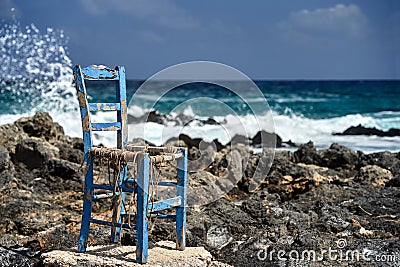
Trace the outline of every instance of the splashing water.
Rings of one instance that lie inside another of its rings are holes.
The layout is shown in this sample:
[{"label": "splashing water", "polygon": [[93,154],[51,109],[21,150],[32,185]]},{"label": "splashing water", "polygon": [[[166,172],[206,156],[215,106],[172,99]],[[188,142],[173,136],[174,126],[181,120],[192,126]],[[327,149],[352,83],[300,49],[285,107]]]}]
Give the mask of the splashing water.
[{"label": "splashing water", "polygon": [[72,63],[68,56],[67,45],[68,39],[61,30],[56,30],[49,28],[43,33],[33,24],[23,27],[15,19],[10,23],[0,23],[0,124],[10,123],[23,116],[31,116],[40,111],[49,112],[53,119],[62,125],[66,134],[73,136],[82,136],[76,120],[79,116],[75,90],[72,83],[73,79],[71,67]]},{"label": "splashing water", "polygon": [[[23,27],[15,19],[10,23],[0,23],[0,107],[0,114],[4,114],[11,118],[16,117],[11,115],[32,115],[38,111],[47,111],[55,118],[59,117],[61,112],[76,110],[77,106],[71,99],[75,99],[75,91],[72,84],[73,79],[71,69],[72,63],[68,55],[66,47],[68,39],[64,34],[62,30],[54,30],[48,27],[45,33],[41,33],[39,29],[33,24]],[[1,124],[8,122],[3,118]]]},{"label": "splashing water", "polygon": [[[46,33],[42,34],[34,24],[29,25],[22,29],[19,22],[16,21],[12,24],[5,24],[0,30],[0,49],[2,53],[0,57],[2,62],[1,69],[0,78],[8,80],[15,79],[34,79],[53,80],[55,78],[67,75],[65,67],[69,68],[72,64],[67,55],[65,47],[68,41],[62,30],[55,30],[48,28]],[[67,70],[68,74],[71,71]]]}]

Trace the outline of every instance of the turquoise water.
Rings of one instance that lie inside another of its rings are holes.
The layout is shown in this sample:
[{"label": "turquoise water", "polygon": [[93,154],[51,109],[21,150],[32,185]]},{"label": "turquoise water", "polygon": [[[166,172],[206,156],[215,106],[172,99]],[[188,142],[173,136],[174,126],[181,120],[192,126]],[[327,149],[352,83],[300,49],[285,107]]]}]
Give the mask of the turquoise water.
[{"label": "turquoise water", "polygon": [[[255,81],[273,111],[279,114],[294,115],[312,119],[325,119],[355,114],[367,115],[376,119],[380,129],[385,130],[392,128],[400,128],[400,123],[397,119],[400,111],[400,81],[376,81],[362,80],[360,81]],[[239,115],[244,115],[251,112],[246,104],[230,90],[214,84],[198,83],[192,83],[173,89],[163,96],[153,108],[161,113],[167,113],[182,102],[201,97],[208,97],[219,100],[228,105]],[[105,83],[93,83],[88,85],[93,102],[110,101],[114,98],[113,84]],[[158,89],[163,83],[154,83],[154,89],[146,92],[140,96],[140,104],[143,109],[151,108],[150,104],[159,97]],[[143,81],[128,80],[127,84],[129,100]],[[257,105],[258,99],[246,94],[246,83],[243,83],[243,90],[242,94],[248,96],[251,101]],[[219,110],[216,106],[213,115],[224,115],[225,109]],[[259,112],[263,112],[261,101]]]},{"label": "turquoise water", "polygon": [[[333,136],[332,133],[341,132],[351,126],[361,125],[386,130],[393,128],[400,128],[400,81],[371,80],[339,81],[254,81],[261,94],[254,94],[255,90],[250,90],[248,82],[235,81],[226,83],[240,88],[237,95],[228,89],[214,84],[204,83],[189,83],[170,90],[161,97],[160,90],[169,86],[168,82],[155,82],[138,96],[136,89],[144,82],[140,80],[127,80],[127,99],[134,97],[129,107],[130,115],[138,117],[153,109],[169,116],[171,123],[163,126],[151,123],[146,126],[151,129],[150,134],[143,137],[157,144],[161,143],[157,134],[160,130],[165,134],[164,138],[168,138],[179,132],[183,132],[193,136],[212,139],[216,138],[225,143],[235,134],[241,134],[244,127],[249,138],[255,135],[267,118],[268,106],[264,105],[266,99],[273,115],[275,132],[281,136],[283,140],[290,140],[298,144],[313,140],[318,148],[324,148],[335,142],[367,152],[385,150],[400,151],[400,137],[380,138],[372,136],[355,136],[349,137]],[[12,122],[22,116],[29,116],[38,111],[46,111],[64,127],[66,133],[73,136],[81,136],[78,108],[72,74],[73,63],[69,57],[66,39],[62,32],[49,29],[43,34],[33,25],[22,27],[17,23],[1,26],[0,31],[1,68],[0,79],[0,124]],[[88,83],[89,97],[92,102],[113,102],[115,95],[115,84],[101,83]],[[181,115],[194,118],[214,118],[220,123],[216,126],[187,125],[181,130],[175,122]],[[144,125],[132,125],[130,131],[131,137],[137,137],[135,129]],[[252,118],[253,113],[259,116],[258,121]],[[102,139],[103,144],[110,138]],[[102,120],[100,115],[95,119]]]}]

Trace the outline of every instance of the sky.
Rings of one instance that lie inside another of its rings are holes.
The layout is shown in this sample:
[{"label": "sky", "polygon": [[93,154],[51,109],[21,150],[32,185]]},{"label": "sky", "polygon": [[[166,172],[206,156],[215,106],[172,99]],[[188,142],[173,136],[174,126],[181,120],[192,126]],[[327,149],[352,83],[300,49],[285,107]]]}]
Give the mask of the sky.
[{"label": "sky", "polygon": [[34,24],[42,32],[48,28],[62,29],[68,38],[68,52],[73,64],[88,65],[101,64],[113,67],[117,65],[124,65],[129,79],[145,79],[165,68],[175,64],[198,60],[214,61],[226,64],[241,71],[253,79],[279,80],[294,79],[400,79],[400,0],[355,0],[351,1],[315,0],[204,1],[142,0],[41,0],[37,1],[17,0],[0,0],[0,20],[4,23],[10,20],[13,14],[22,25]]}]

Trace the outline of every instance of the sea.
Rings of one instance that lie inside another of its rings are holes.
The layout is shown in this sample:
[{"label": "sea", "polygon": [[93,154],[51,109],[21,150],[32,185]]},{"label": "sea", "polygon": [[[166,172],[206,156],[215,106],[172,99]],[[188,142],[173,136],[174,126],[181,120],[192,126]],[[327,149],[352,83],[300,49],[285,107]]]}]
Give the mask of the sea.
[{"label": "sea", "polygon": [[[182,133],[207,140],[217,140],[226,145],[236,133],[252,138],[259,130],[273,131],[281,137],[283,141],[290,141],[299,145],[311,140],[318,149],[328,148],[333,142],[367,153],[382,151],[400,152],[400,137],[356,136],[332,135],[341,132],[352,126],[374,127],[384,131],[394,128],[400,129],[400,80],[253,80],[252,83],[236,80],[226,82],[239,90],[233,92],[228,87],[217,84],[202,82],[193,82],[182,84],[163,93],[166,87],[171,86],[171,81],[155,81],[138,95],[138,90],[146,80],[127,79],[127,87],[128,111],[130,118],[138,118],[152,111],[165,115],[166,121],[162,124],[131,119],[129,126],[129,138],[141,137],[157,145],[161,145],[170,138]],[[34,115],[38,111],[48,112],[63,128],[67,135],[81,138],[82,134],[77,98],[73,82],[72,67],[81,62],[72,62],[68,49],[68,38],[62,30],[49,28],[40,31],[35,25],[22,25],[16,20],[10,23],[0,22],[0,124],[12,123],[21,117]],[[115,85],[110,82],[87,83],[89,102],[113,102],[115,98]],[[115,145],[115,134],[111,133],[101,134],[96,132],[95,137],[96,142],[111,146]],[[95,113],[92,121],[109,121],[115,118],[115,114]],[[292,146],[283,149],[296,150]],[[205,122],[211,118],[213,123]],[[126,76],[130,77],[129,68]]]}]

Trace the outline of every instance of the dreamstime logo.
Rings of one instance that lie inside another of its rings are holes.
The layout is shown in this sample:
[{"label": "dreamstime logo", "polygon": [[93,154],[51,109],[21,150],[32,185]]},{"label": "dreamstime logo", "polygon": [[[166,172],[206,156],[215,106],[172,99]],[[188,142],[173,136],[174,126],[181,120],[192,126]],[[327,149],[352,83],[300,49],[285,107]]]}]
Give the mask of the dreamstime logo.
[{"label": "dreamstime logo", "polygon": [[[194,61],[171,66],[157,73],[144,82],[136,91],[129,104],[128,110],[134,110],[134,107],[141,106],[146,98],[147,110],[151,111],[174,89],[196,83],[209,84],[227,91],[241,100],[241,104],[247,107],[250,112],[244,116],[235,112],[227,102],[211,95],[215,94],[193,96],[171,108],[169,113],[183,114],[182,110],[188,107],[193,111],[190,118],[179,126],[174,128],[175,139],[182,133],[190,133],[196,123],[192,120],[200,117],[213,119],[212,133],[218,132],[219,136],[224,136],[226,140],[230,140],[230,146],[224,153],[223,158],[218,160],[222,162],[216,171],[219,175],[210,175],[206,168],[210,167],[217,157],[218,144],[210,132],[204,131],[198,150],[188,151],[197,153],[198,157],[189,159],[188,168],[194,180],[200,181],[198,186],[190,187],[188,191],[188,206],[197,206],[210,203],[218,199],[230,191],[243,177],[251,155],[249,149],[249,138],[253,136],[255,132],[263,131],[270,133],[275,133],[275,128],[271,110],[263,94],[256,84],[246,75],[234,68],[220,63],[204,61]],[[246,177],[249,191],[255,190],[265,178],[272,164],[275,154],[276,138],[274,134],[261,134],[262,153],[256,165]],[[154,131],[154,124],[144,123],[142,129],[134,125],[133,132],[146,140],[149,136],[158,138],[157,143],[164,144],[171,135],[171,129],[164,125]],[[222,114],[229,114],[229,125],[214,119],[216,107]],[[244,141],[233,138],[238,132],[244,136]],[[249,122],[252,122],[252,133],[250,133]],[[196,114],[196,111],[201,111],[201,115]],[[199,129],[205,125],[197,125]],[[153,93],[149,97],[149,92]]]},{"label": "dreamstime logo", "polygon": [[346,247],[347,245],[347,241],[344,239],[340,239],[336,241],[336,244],[337,248],[342,249]]},{"label": "dreamstime logo", "polygon": [[340,239],[335,242],[335,248],[328,247],[328,249],[310,250],[305,249],[301,251],[297,250],[292,250],[288,251],[284,250],[277,250],[268,248],[260,250],[257,253],[258,260],[263,261],[297,261],[309,262],[324,261],[351,262],[367,261],[384,262],[398,262],[400,258],[399,254],[381,254],[375,253],[371,250],[367,249],[360,250],[356,249],[357,250],[345,249],[348,245],[346,239]]}]

